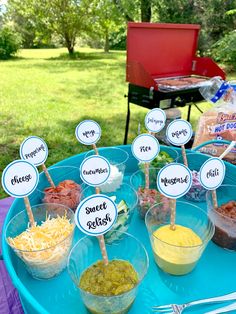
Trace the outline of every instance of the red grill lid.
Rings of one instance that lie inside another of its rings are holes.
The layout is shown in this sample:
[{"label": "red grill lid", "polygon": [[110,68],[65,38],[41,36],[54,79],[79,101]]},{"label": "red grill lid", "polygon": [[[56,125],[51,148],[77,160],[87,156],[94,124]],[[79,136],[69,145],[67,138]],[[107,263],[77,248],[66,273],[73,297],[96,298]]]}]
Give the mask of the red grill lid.
[{"label": "red grill lid", "polygon": [[192,75],[192,63],[196,53],[200,25],[190,24],[176,24],[142,23],[128,23],[127,46],[127,65],[131,62],[140,63],[145,70],[154,78],[165,77],[170,77],[188,75]]}]

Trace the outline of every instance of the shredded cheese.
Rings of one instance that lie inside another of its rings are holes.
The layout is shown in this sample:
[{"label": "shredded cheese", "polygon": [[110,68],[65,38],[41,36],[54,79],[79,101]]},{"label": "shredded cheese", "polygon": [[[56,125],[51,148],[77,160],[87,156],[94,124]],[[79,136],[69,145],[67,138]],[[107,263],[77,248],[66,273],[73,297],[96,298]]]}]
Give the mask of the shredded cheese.
[{"label": "shredded cheese", "polygon": [[17,255],[24,261],[26,267],[34,278],[46,279],[54,277],[62,271],[66,266],[68,256],[72,244],[74,225],[65,217],[67,216],[52,218],[48,216],[45,222],[40,225],[36,225],[27,229],[19,235],[14,238],[8,238],[8,242],[14,250]]},{"label": "shredded cheese", "polygon": [[48,249],[58,244],[68,237],[72,232],[74,227],[66,217],[61,217],[59,216],[55,218],[50,218],[50,215],[46,220],[46,221],[39,225],[34,226],[27,229],[19,235],[14,238],[8,238],[8,242],[14,249],[26,252],[33,252],[41,250]]}]

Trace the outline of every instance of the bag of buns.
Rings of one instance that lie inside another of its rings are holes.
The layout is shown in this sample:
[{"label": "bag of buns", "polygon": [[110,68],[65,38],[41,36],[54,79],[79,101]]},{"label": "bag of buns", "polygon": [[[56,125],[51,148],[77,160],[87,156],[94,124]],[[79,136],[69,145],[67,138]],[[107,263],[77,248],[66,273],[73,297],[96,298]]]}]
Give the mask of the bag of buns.
[{"label": "bag of buns", "polygon": [[[226,144],[220,143],[220,140],[226,140],[230,141],[236,140],[236,92],[229,83],[224,81],[218,77],[214,77],[209,82],[209,86],[201,87],[200,91],[203,97],[214,104],[213,108],[203,113],[199,120],[193,145],[195,147],[207,141],[214,140],[218,140],[218,142],[204,146],[199,151],[206,154],[219,157],[225,150],[229,146]],[[224,159],[232,163],[236,164],[236,150],[234,147]]]}]

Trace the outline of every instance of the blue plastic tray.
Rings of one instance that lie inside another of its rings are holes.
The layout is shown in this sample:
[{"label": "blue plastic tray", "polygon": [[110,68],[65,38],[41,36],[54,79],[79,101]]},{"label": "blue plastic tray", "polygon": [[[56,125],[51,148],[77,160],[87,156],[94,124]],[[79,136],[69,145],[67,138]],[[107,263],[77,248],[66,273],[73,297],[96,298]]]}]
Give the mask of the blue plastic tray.
[{"label": "blue plastic tray", "polygon": [[[129,313],[132,314],[140,314],[151,313],[151,307],[154,305],[159,305],[167,303],[182,302],[229,293],[236,290],[236,274],[235,270],[236,260],[236,253],[224,250],[211,242],[208,246],[197,266],[193,272],[184,276],[173,276],[163,273],[156,265],[153,258],[147,231],[143,220],[135,213],[128,232],[139,238],[145,246],[148,252],[150,259],[150,265],[148,273],[139,289],[138,295]],[[3,238],[3,255],[5,263],[14,285],[18,289],[25,312],[30,314],[37,313],[45,314],[52,313],[65,313],[69,314],[76,313],[84,314],[87,313],[82,303],[77,289],[72,282],[66,270],[60,275],[53,279],[45,281],[40,281],[32,279],[26,271],[22,263],[11,250]],[[7,215],[3,229],[3,235],[5,232],[6,225],[11,218],[24,207],[23,200],[15,200]],[[236,184],[236,167],[226,163],[227,170],[224,183],[232,184]],[[62,161],[57,165],[66,165],[79,166],[85,155],[81,154]],[[198,153],[195,153],[194,157],[189,160],[190,167],[198,168],[208,157]],[[132,157],[127,166],[127,170],[125,180],[129,181],[130,174],[137,170],[137,164]],[[32,204],[38,203],[38,196],[35,192],[30,199]],[[204,309],[199,307],[190,311],[193,313],[205,313]],[[83,235],[77,229],[75,237],[75,241]],[[206,209],[206,203],[197,203],[201,208]],[[120,146],[124,149],[130,153],[130,146]],[[162,146],[162,150],[167,149]]]}]

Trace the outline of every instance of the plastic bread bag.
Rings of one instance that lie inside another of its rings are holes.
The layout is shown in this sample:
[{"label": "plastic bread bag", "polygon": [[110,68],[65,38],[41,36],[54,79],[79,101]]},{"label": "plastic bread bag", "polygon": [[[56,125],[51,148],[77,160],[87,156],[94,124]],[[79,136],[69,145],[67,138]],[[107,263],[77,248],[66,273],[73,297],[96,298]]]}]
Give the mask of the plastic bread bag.
[{"label": "plastic bread bag", "polygon": [[[208,101],[215,105],[209,110],[202,114],[199,120],[193,145],[195,147],[207,141],[214,140],[219,140],[215,143],[206,145],[200,149],[200,152],[214,156],[220,156],[227,147],[227,144],[220,143],[220,140],[226,140],[231,141],[236,140],[236,92],[229,82],[224,81],[219,77],[215,77],[210,80],[210,85],[207,87],[203,87],[199,89],[203,97]],[[227,156],[227,161],[236,164],[236,149],[233,148]]]}]

